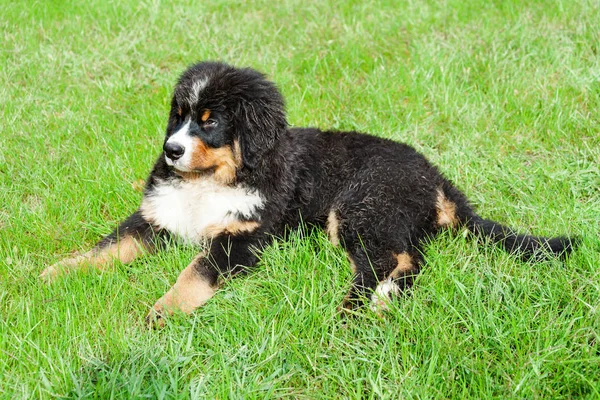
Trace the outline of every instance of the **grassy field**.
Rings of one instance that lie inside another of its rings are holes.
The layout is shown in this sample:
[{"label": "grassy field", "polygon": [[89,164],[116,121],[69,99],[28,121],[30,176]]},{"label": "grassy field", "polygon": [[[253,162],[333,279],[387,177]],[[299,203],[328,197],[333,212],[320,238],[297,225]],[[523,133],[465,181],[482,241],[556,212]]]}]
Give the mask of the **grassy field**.
[{"label": "grassy field", "polygon": [[[325,398],[600,398],[600,23],[600,4],[596,1],[298,1],[214,1],[209,2],[65,1],[22,2],[0,1],[0,398]],[[329,244],[322,233],[306,230],[269,248],[255,274],[229,282],[208,305],[189,318],[172,318],[163,331],[149,331],[142,323],[149,306],[165,292],[198,249],[181,246],[102,273],[69,276],[48,287],[37,279],[41,269],[72,252],[87,249],[137,207],[141,184],[160,149],[173,84],[186,65],[209,58],[261,69],[277,82],[286,98],[290,125],[361,130],[408,143],[420,150],[465,191],[482,215],[540,235],[581,234],[582,246],[567,262],[523,263],[493,247],[484,247],[449,232],[426,247],[427,264],[411,295],[396,302],[382,319],[367,309],[344,325],[335,312],[350,283],[350,269],[343,253]]]}]

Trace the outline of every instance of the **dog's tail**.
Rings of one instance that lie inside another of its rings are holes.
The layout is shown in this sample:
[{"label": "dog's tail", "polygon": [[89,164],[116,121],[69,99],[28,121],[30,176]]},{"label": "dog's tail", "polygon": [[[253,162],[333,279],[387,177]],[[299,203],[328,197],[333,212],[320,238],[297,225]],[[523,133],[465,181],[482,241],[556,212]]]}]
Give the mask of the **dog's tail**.
[{"label": "dog's tail", "polygon": [[443,192],[447,199],[453,202],[456,206],[456,216],[459,224],[465,227],[479,238],[488,239],[500,245],[508,252],[516,255],[525,260],[532,259],[542,259],[554,256],[565,257],[572,252],[574,248],[579,244],[580,239],[576,237],[568,237],[564,236],[548,238],[517,233],[512,229],[497,222],[485,219],[476,214],[464,195],[449,182],[443,185]]},{"label": "dog's tail", "polygon": [[564,257],[571,253],[575,246],[577,245],[578,239],[564,236],[551,238],[541,237],[516,233],[512,229],[494,221],[484,219],[476,215],[474,215],[464,221],[465,226],[479,237],[488,238],[492,241],[501,245],[507,251],[518,255],[523,259],[527,260],[533,258],[537,259],[542,258],[546,258],[550,255]]}]

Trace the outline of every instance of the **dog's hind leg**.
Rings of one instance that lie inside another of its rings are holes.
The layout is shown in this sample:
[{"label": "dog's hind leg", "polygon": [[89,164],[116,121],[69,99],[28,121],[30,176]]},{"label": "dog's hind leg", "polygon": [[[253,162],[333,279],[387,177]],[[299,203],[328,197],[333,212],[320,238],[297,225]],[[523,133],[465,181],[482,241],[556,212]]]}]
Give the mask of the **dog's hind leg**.
[{"label": "dog's hind leg", "polygon": [[383,229],[371,229],[361,221],[383,220],[383,215],[370,218],[358,218],[351,213],[342,213],[337,209],[329,214],[325,228],[331,242],[335,245],[340,245],[346,250],[353,274],[353,280],[352,285],[341,307],[342,311],[356,309],[363,305],[366,300],[370,300],[372,308],[377,311],[387,308],[391,295],[397,295],[409,288],[420,268],[420,252],[417,246],[420,241],[417,237],[411,238],[415,232],[389,224],[388,233]]},{"label": "dog's hind leg", "polygon": [[395,264],[394,268],[390,273],[386,272],[386,276],[384,280],[380,281],[374,291],[371,297],[371,304],[370,306],[373,311],[379,312],[387,310],[392,296],[397,296],[403,293],[413,285],[415,278],[420,271],[421,263],[420,251],[414,248],[409,252],[404,251],[399,253],[392,252]]},{"label": "dog's hind leg", "polygon": [[371,308],[375,311],[381,311],[387,308],[392,295],[398,295],[412,286],[414,278],[418,273],[420,266],[417,250],[396,252],[389,250],[370,249],[364,245],[347,251],[348,256],[354,275],[352,285],[342,304],[342,308],[351,310],[356,309],[363,305],[365,300],[370,300]]},{"label": "dog's hind leg", "polygon": [[351,287],[343,302],[342,307],[343,310],[353,310],[362,306],[364,302],[374,291],[380,282],[386,279],[382,271],[390,268],[392,261],[391,257],[381,257],[368,249],[360,246],[351,249],[347,249],[347,253],[353,273],[353,279]]},{"label": "dog's hind leg", "polygon": [[69,273],[78,270],[84,270],[90,268],[102,269],[116,260],[123,263],[129,263],[146,251],[152,250],[160,242],[159,238],[164,237],[166,232],[158,230],[145,220],[138,210],[120,224],[118,228],[99,242],[92,250],[60,261],[55,264],[44,269],[40,276],[45,281],[50,282],[60,275]]}]

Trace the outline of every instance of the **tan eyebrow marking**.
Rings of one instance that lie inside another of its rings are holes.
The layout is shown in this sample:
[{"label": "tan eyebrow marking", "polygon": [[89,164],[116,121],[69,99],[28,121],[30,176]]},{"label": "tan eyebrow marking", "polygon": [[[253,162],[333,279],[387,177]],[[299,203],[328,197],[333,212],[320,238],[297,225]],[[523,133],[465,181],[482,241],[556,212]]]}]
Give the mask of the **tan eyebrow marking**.
[{"label": "tan eyebrow marking", "polygon": [[177,113],[180,117],[182,114],[182,110],[180,106],[177,111]]},{"label": "tan eyebrow marking", "polygon": [[209,110],[205,110],[202,115],[201,117],[201,121],[204,122],[210,117],[211,111]]}]

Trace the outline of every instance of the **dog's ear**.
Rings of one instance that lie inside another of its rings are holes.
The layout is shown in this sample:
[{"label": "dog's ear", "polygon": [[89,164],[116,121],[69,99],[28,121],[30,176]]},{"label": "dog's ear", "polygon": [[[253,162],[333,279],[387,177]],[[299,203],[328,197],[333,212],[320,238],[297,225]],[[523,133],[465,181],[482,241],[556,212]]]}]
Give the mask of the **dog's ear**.
[{"label": "dog's ear", "polygon": [[273,98],[267,99],[255,99],[244,101],[240,103],[235,124],[240,144],[243,165],[251,169],[256,168],[265,154],[274,147],[275,143],[285,131],[287,127],[283,102],[279,94]]}]

